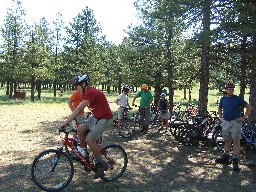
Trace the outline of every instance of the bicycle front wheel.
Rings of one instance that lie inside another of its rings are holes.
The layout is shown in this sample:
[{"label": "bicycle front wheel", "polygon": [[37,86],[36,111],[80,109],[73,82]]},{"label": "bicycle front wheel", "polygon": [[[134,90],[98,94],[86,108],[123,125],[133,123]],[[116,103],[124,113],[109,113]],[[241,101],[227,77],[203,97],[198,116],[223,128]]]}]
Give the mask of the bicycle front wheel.
[{"label": "bicycle front wheel", "polygon": [[102,154],[102,156],[109,166],[107,171],[105,171],[104,175],[100,176],[102,180],[107,182],[116,180],[122,176],[125,171],[127,167],[128,162],[128,158],[126,153],[124,149],[121,146],[114,144],[104,147],[103,149],[105,153],[106,154]]},{"label": "bicycle front wheel", "polygon": [[32,179],[37,186],[41,189],[47,191],[59,191],[63,189],[69,185],[73,177],[74,173],[74,168],[73,163],[69,156],[65,153],[59,150],[51,149],[42,152],[35,158],[33,162],[31,171],[32,177]]}]

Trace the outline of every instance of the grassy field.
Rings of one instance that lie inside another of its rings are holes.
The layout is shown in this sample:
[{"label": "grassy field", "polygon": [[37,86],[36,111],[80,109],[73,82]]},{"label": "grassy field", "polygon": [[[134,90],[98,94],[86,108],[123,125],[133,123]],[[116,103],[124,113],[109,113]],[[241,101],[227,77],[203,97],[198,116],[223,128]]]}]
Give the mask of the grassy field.
[{"label": "grassy field", "polygon": [[[215,165],[214,159],[220,155],[219,151],[212,147],[201,145],[193,147],[189,146],[184,146],[178,142],[168,133],[163,133],[152,127],[147,134],[142,135],[138,133],[129,139],[120,138],[109,134],[115,130],[110,127],[104,134],[103,141],[106,143],[116,143],[122,145],[128,154],[128,167],[122,178],[115,182],[106,183],[99,179],[93,180],[93,173],[86,173],[80,163],[75,163],[75,174],[71,183],[63,192],[96,192],[94,191],[104,192],[186,192],[216,191],[225,192],[256,191],[256,175],[255,168],[248,168],[247,163],[248,159],[256,159],[255,152],[251,153],[243,153],[241,156],[241,171],[239,174],[233,173],[230,166]],[[30,102],[29,98],[25,100],[8,100],[1,89],[0,118],[0,131],[1,135],[0,146],[0,192],[39,192],[40,190],[34,184],[31,179],[31,164],[38,153],[46,149],[53,148],[57,148],[61,143],[61,137],[55,133],[58,127],[70,113],[67,103],[70,92],[66,92],[62,97],[52,98],[52,93],[47,92],[43,92],[42,101]],[[113,102],[118,94],[113,94],[108,97],[111,109],[115,112],[118,106]]]},{"label": "grassy field", "polygon": [[[50,90],[43,90],[42,93],[42,98],[40,102],[37,98],[37,95],[35,95],[35,103],[49,103],[53,104],[52,106],[56,103],[62,103],[64,107],[65,106],[68,100],[68,99],[72,92],[71,90],[64,92],[62,96],[57,96],[55,99],[53,96],[53,90],[49,89]],[[188,93],[187,91],[186,99],[184,99],[184,90],[175,90],[174,93],[174,103],[178,102],[185,103],[183,104],[190,102],[196,104],[198,103],[199,96],[199,87],[197,86],[191,90],[191,100],[193,101],[188,101]],[[30,97],[30,90],[26,89],[21,91],[26,91],[26,100],[9,100],[8,96],[5,95],[6,90],[2,88],[0,90],[0,104],[13,105],[20,104],[24,104],[29,105],[30,102],[31,104]],[[212,111],[217,110],[217,104],[222,96],[222,94],[217,90],[209,90],[208,99],[208,111]],[[109,95],[105,90],[104,92],[109,102],[110,103],[114,103],[114,102],[118,95],[118,93],[112,91]],[[130,100],[130,105],[135,94],[135,92],[130,92],[129,94]],[[116,105],[111,105],[112,109],[114,113],[116,113],[117,107]],[[245,99],[248,103],[249,101],[249,94],[245,94]],[[239,90],[240,89],[236,88],[234,93],[238,95],[239,94]],[[137,99],[135,104],[139,104],[139,99]],[[154,92],[152,89],[152,93]]]}]

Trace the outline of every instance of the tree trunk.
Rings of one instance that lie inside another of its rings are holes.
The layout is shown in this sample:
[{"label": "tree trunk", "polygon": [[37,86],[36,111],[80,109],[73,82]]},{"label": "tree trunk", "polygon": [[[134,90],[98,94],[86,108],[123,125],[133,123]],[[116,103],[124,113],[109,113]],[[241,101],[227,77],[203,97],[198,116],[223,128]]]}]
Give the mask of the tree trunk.
[{"label": "tree trunk", "polygon": [[187,100],[186,99],[186,88],[184,88],[183,91],[183,96],[184,94],[183,99]]},{"label": "tree trunk", "polygon": [[10,82],[8,77],[7,81],[6,94],[7,95],[9,95],[10,91]]},{"label": "tree trunk", "polygon": [[36,100],[34,100],[35,86],[35,78],[32,74],[31,81],[31,101],[33,102]]},{"label": "tree trunk", "polygon": [[9,89],[9,99],[12,99],[13,97],[13,81],[11,79],[9,86],[10,84]]},{"label": "tree trunk", "polygon": [[191,88],[189,88],[189,101],[193,100],[192,99],[191,94]]},{"label": "tree trunk", "polygon": [[55,78],[53,85],[54,93],[54,97],[58,96],[57,95],[57,80]]},{"label": "tree trunk", "polygon": [[42,91],[41,86],[41,81],[38,80],[36,83],[36,87],[38,94],[37,96],[40,101],[41,101],[41,95]]},{"label": "tree trunk", "polygon": [[107,85],[107,93],[110,94],[110,85]]},{"label": "tree trunk", "polygon": [[211,10],[210,8],[211,0],[205,0],[205,3],[203,9],[203,29],[201,42],[202,46],[202,53],[200,67],[200,80],[199,99],[199,114],[202,116],[206,116],[207,114],[208,94],[209,72],[209,64],[210,56],[209,58],[210,42],[210,33],[209,35],[210,29],[210,16]]},{"label": "tree trunk", "polygon": [[[256,71],[256,31],[254,26],[253,39],[252,56],[251,74],[250,81],[250,93],[249,102],[252,107],[252,111],[249,117],[249,126],[252,130],[253,129],[256,122],[256,111],[255,113],[256,105]],[[255,19],[255,23],[256,25],[256,21]]]},{"label": "tree trunk", "polygon": [[242,44],[241,51],[242,49],[241,54],[242,54],[241,56],[242,60],[240,70],[241,68],[240,79],[240,92],[239,96],[242,98],[244,98],[245,91],[246,87],[246,75],[247,67],[247,63],[246,59],[247,60],[246,56],[247,48],[246,49],[247,45],[247,37],[245,36],[243,36]]}]

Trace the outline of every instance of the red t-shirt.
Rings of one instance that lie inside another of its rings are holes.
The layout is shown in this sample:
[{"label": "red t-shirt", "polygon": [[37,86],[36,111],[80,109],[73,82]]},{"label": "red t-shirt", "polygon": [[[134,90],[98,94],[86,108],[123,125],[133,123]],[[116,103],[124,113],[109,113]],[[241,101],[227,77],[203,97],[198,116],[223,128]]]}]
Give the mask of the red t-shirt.
[{"label": "red t-shirt", "polygon": [[94,88],[90,87],[89,87],[83,97],[83,100],[88,100],[90,101],[87,107],[93,113],[94,117],[104,119],[110,119],[113,117],[112,112],[110,108],[107,100],[104,94],[100,91]]}]

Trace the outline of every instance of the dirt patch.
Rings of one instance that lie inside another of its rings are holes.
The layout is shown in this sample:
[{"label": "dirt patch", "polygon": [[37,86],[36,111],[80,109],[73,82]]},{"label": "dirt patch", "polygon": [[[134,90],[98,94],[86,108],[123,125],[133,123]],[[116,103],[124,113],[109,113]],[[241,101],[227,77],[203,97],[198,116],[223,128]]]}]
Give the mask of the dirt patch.
[{"label": "dirt patch", "polygon": [[[213,160],[221,154],[215,148],[202,145],[196,147],[184,146],[179,143],[168,133],[159,132],[153,128],[146,135],[136,134],[130,139],[119,138],[112,134],[113,130],[109,131],[104,134],[104,143],[117,143],[123,146],[127,153],[129,162],[128,167],[122,178],[115,182],[109,183],[93,179],[93,173],[86,173],[78,163],[75,163],[75,174],[71,183],[64,191],[86,191],[91,192],[95,191],[108,192],[149,191],[159,191],[163,192],[172,191],[177,192],[190,191],[194,192],[201,191],[223,191],[227,192],[242,191],[256,191],[256,175],[255,168],[249,168],[247,165],[247,159],[256,159],[255,152],[247,152],[241,155],[241,173],[233,173],[231,166],[216,165]],[[61,140],[59,136],[55,134],[56,127],[71,113],[65,104],[29,104],[12,106],[6,105],[2,105],[0,109],[0,131],[1,135],[0,146],[0,192],[19,191],[30,192],[41,191],[34,184],[31,179],[30,171],[32,161],[39,152],[48,148],[55,148],[59,146]]]}]

